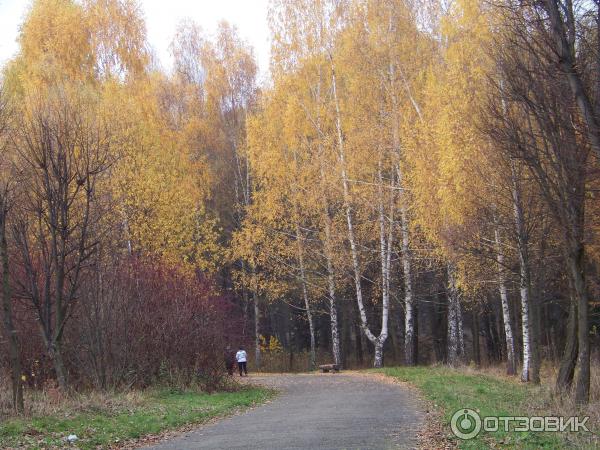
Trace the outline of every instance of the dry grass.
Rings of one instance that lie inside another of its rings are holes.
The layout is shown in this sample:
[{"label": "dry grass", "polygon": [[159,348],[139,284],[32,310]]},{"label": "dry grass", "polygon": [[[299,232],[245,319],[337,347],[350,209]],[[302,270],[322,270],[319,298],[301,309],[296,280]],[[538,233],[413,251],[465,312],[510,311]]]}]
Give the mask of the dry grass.
[{"label": "dry grass", "polygon": [[[110,414],[116,411],[133,410],[140,406],[157,392],[166,389],[200,392],[209,392],[201,382],[189,383],[173,381],[171,378],[168,383],[161,383],[147,390],[139,389],[124,390],[120,389],[102,391],[91,389],[64,394],[52,382],[41,389],[24,388],[24,401],[25,407],[24,418],[54,416],[70,417],[74,415],[85,413],[103,413]],[[12,407],[11,389],[8,382],[9,378],[0,374],[0,420],[16,416]],[[240,390],[240,385],[235,378],[224,377],[219,384],[219,392],[234,392]]]},{"label": "dry grass", "polygon": [[[582,407],[574,404],[574,392],[557,393],[555,389],[555,384],[558,368],[555,364],[545,361],[542,365],[540,372],[541,384],[543,398],[536,399],[536,403],[531,405],[531,413],[537,413],[544,412],[548,414],[568,416],[577,415],[590,417],[590,422],[600,424],[600,362],[594,361],[591,368],[590,393],[590,401],[588,405]],[[466,366],[461,370],[468,374],[485,374],[514,383],[520,384],[521,382],[518,376],[508,376],[505,372],[505,366],[500,365],[477,368],[473,366]]]},{"label": "dry grass", "polygon": [[[25,417],[58,416],[66,418],[80,414],[89,412],[110,414],[116,411],[122,411],[128,409],[132,410],[141,405],[148,395],[141,391],[119,392],[105,392],[93,391],[63,395],[58,394],[56,390],[51,388],[39,391],[25,389]],[[0,420],[5,419],[14,415],[11,405],[11,396],[10,389],[4,385],[0,385]]]},{"label": "dry grass", "polygon": [[[264,403],[273,396],[274,392],[256,387],[239,387],[236,391],[209,394],[198,390],[183,390],[167,387],[128,392],[112,393],[91,392],[55,398],[51,389],[33,395],[29,392],[27,400],[27,410],[25,415],[8,417],[8,411],[4,411],[5,417],[0,418],[0,448],[65,448],[65,438],[72,434],[78,436],[77,448],[88,450],[103,448],[120,448],[129,443],[131,448],[150,443],[171,431],[184,429]],[[2,397],[4,405],[8,405],[9,398],[3,389]]]}]

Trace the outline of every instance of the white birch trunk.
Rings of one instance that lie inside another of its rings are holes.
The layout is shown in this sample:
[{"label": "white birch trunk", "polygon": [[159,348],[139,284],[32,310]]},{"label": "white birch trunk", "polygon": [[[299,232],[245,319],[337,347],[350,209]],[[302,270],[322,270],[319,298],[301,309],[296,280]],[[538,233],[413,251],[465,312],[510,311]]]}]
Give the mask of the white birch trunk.
[{"label": "white birch trunk", "polygon": [[391,258],[393,219],[393,194],[390,209],[390,231],[389,236],[386,240],[386,225],[385,204],[383,188],[382,164],[380,160],[378,173],[379,183],[378,189],[379,193],[379,211],[380,233],[380,251],[382,278],[382,318],[381,331],[378,339],[378,343],[381,348],[378,357],[377,344],[375,350],[375,366],[380,368],[383,364],[383,345],[388,336],[389,302],[389,279]]},{"label": "white birch trunk", "polygon": [[456,282],[454,269],[448,264],[448,319],[448,363],[453,366],[458,365],[461,361],[464,351],[464,341],[462,337],[462,314],[460,304],[460,294]]},{"label": "white birch trunk", "polygon": [[[353,225],[352,212],[346,167],[344,144],[338,95],[335,71],[332,60],[330,55],[333,97],[335,106],[337,139],[340,163],[341,167],[341,174],[345,212],[348,230],[348,239],[350,243],[354,277],[354,281],[357,301],[361,323],[361,327],[366,336],[375,347],[374,367],[381,367],[383,363],[383,342],[371,332],[369,328],[365,309],[363,299],[361,283],[361,274],[357,248]],[[387,322],[387,313],[381,315]]]},{"label": "white birch trunk", "polygon": [[464,361],[465,355],[464,333],[463,330],[463,319],[462,308],[460,300],[460,293],[457,297],[455,305],[456,311],[457,324],[458,336],[458,347],[459,361]]},{"label": "white birch trunk", "polygon": [[522,335],[523,345],[523,363],[521,375],[521,381],[525,382],[532,381],[532,371],[534,362],[532,329],[530,297],[530,278],[529,273],[527,247],[527,241],[521,199],[516,170],[514,166],[514,162],[511,161],[511,168],[513,207],[515,226],[517,236],[520,272],[520,280],[519,284],[520,288],[521,306]]},{"label": "white birch trunk", "polygon": [[374,367],[378,368],[383,367],[383,347],[384,343],[381,339],[377,339],[374,344]]},{"label": "white birch trunk", "polygon": [[506,282],[504,263],[504,253],[502,247],[499,230],[496,227],[495,231],[496,257],[498,272],[498,285],[501,302],[507,352],[507,375],[514,375],[516,371],[516,365],[515,348],[512,325]]},{"label": "white birch trunk", "polygon": [[[522,329],[523,351],[523,363],[521,376],[521,380],[525,382],[530,381],[532,377],[532,366],[534,363],[534,353],[532,337],[532,327],[530,301],[530,290],[529,263],[527,251],[527,242],[525,226],[520,193],[520,189],[517,171],[514,160],[511,159],[510,163],[511,173],[511,192],[512,196],[515,225],[515,230],[517,235],[520,271],[520,283],[521,313]],[[535,381],[539,381],[538,368],[534,368],[533,377]],[[506,105],[503,99],[502,104],[503,111],[506,115]]]},{"label": "white birch trunk", "polygon": [[409,229],[406,204],[403,198],[400,211],[402,244],[401,247],[401,261],[403,270],[404,292],[405,320],[405,339],[404,343],[405,359],[405,364],[412,366],[416,365],[416,337],[415,333],[416,311],[414,304],[412,281],[411,259]]},{"label": "white birch trunk", "polygon": [[530,381],[531,361],[531,336],[530,331],[529,308],[529,303],[527,290],[521,281],[520,291],[521,297],[521,310],[522,328],[523,350],[523,363],[521,376],[521,380],[525,382]]},{"label": "white birch trunk", "polygon": [[[394,149],[397,158],[396,167],[398,182],[398,186],[401,191],[400,218],[401,244],[401,261],[403,273],[405,322],[404,357],[406,365],[413,366],[417,363],[416,359],[417,337],[415,333],[416,311],[413,294],[410,243],[408,209],[408,204],[406,196],[406,192],[402,190],[404,185],[401,167],[401,152],[399,122],[399,109],[395,83],[396,74],[395,65],[390,61],[388,68],[388,73],[393,111],[392,134]],[[409,88],[407,92],[416,111],[421,119],[420,111],[418,104],[414,101]],[[405,81],[405,87],[409,86]]]},{"label": "white birch trunk", "polygon": [[333,265],[331,243],[331,219],[329,215],[328,209],[326,205],[325,230],[325,236],[326,240],[325,245],[325,251],[327,270],[327,277],[329,304],[331,334],[332,342],[332,351],[335,364],[341,365],[340,339],[339,337],[336,298],[335,279]]},{"label": "white birch trunk", "polygon": [[366,336],[372,343],[376,343],[376,338],[369,329],[367,323],[367,318],[362,295],[361,278],[358,254],[355,238],[352,217],[352,208],[350,202],[350,198],[346,168],[345,156],[342,131],[339,104],[337,94],[336,77],[333,62],[331,62],[332,78],[332,84],[336,115],[336,127],[339,155],[341,166],[341,174],[343,191],[344,205],[348,231],[348,238],[350,245],[354,276],[354,281],[359,313],[361,321],[361,327]]},{"label": "white birch trunk", "polygon": [[454,304],[453,296],[449,294],[448,299],[449,300],[448,307],[448,315],[447,319],[448,323],[448,351],[448,363],[452,365],[456,364],[458,360],[458,334],[456,318],[456,310]]}]

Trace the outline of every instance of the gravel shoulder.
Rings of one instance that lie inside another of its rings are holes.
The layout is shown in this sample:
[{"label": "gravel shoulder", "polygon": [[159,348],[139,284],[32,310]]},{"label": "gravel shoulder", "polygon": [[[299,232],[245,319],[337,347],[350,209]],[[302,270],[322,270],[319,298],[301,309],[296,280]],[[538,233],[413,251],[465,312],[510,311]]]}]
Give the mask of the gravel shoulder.
[{"label": "gravel shoulder", "polygon": [[408,449],[417,447],[417,433],[422,427],[425,416],[425,407],[419,399],[415,390],[401,384],[387,381],[380,377],[354,373],[334,374],[295,374],[255,375],[248,378],[249,382],[277,389],[281,393],[272,401],[244,413],[221,420],[148,448],[158,450],[221,449]]}]

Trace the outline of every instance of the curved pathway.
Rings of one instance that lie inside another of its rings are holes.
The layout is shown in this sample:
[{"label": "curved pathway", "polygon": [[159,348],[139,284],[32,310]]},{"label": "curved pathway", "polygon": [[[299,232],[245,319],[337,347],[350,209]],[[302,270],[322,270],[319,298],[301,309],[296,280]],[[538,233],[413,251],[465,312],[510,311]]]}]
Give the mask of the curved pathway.
[{"label": "curved pathway", "polygon": [[267,375],[250,377],[250,381],[281,390],[280,394],[271,402],[241,414],[224,419],[149,448],[157,450],[218,449],[365,449],[415,448],[417,434],[424,417],[423,408],[413,391],[397,383],[387,382],[376,376],[340,373],[336,374]]}]

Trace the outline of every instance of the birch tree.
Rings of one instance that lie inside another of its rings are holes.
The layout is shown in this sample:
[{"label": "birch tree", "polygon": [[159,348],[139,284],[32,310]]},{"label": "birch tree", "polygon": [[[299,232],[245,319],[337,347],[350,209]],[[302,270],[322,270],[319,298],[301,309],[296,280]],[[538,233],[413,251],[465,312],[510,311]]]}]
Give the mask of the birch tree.
[{"label": "birch tree", "polygon": [[405,330],[404,347],[405,361],[407,365],[416,365],[418,341],[415,331],[417,314],[413,285],[412,253],[410,246],[410,198],[405,179],[406,157],[403,142],[415,123],[423,120],[420,103],[417,92],[420,87],[419,80],[432,53],[431,45],[426,36],[419,32],[416,27],[416,18],[413,5],[403,1],[373,1],[366,4],[364,13],[365,17],[361,19],[366,29],[367,41],[363,43],[370,55],[369,62],[383,85],[386,108],[385,114],[390,117],[385,123],[386,130],[390,135],[391,154],[394,162],[396,183],[391,187],[399,192],[399,211],[400,253],[404,292],[404,302]]},{"label": "birch tree", "polygon": [[[333,23],[329,23],[323,8],[333,7],[333,4],[326,6],[312,2],[301,2],[281,1],[274,2],[269,13],[271,30],[274,36],[272,70],[276,79],[286,72],[298,71],[303,80],[295,85],[292,91],[297,98],[300,107],[311,130],[306,134],[315,142],[314,155],[318,163],[316,169],[319,175],[320,203],[319,207],[322,237],[322,245],[325,262],[333,361],[337,364],[341,364],[340,340],[338,327],[336,289],[335,257],[332,202],[333,192],[326,168],[329,164],[330,120],[327,110],[330,100],[328,90],[330,86],[329,69],[324,49],[331,41],[330,34],[335,32]],[[341,2],[338,6],[343,10],[345,3]]]},{"label": "birch tree", "polygon": [[496,249],[496,256],[498,275],[498,287],[501,300],[502,311],[507,353],[507,375],[515,375],[517,368],[515,346],[508,293],[507,286],[505,262],[503,244],[500,235],[500,231],[497,226],[494,229],[494,234]]}]

